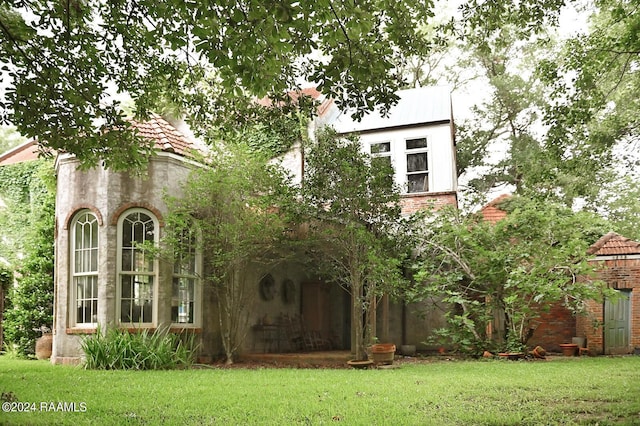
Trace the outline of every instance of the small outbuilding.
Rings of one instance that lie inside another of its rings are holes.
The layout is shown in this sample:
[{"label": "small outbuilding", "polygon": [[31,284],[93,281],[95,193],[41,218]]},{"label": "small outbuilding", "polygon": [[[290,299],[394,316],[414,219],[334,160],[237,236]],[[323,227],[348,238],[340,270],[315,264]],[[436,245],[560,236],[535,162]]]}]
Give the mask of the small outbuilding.
[{"label": "small outbuilding", "polygon": [[588,303],[587,315],[581,315],[577,317],[576,326],[576,336],[585,337],[590,354],[626,354],[640,351],[640,243],[610,231],[589,248],[588,253],[594,256],[592,262],[600,264],[599,273],[599,278],[618,293],[618,297],[602,302],[592,301]]}]

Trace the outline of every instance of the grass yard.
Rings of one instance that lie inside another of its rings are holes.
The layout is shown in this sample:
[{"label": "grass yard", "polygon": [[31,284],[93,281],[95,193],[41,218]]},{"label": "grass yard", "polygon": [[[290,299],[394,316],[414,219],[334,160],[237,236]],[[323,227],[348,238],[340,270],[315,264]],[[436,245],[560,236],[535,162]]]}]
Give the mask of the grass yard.
[{"label": "grass yard", "polygon": [[[443,361],[402,364],[399,368],[367,370],[335,369],[198,369],[178,371],[88,371],[77,367],[53,366],[45,361],[27,361],[0,357],[0,389],[4,399],[15,399],[0,414],[0,424],[85,424],[118,425],[122,424],[171,425],[193,424],[244,425],[340,424],[353,425],[550,425],[560,424],[640,425],[640,356],[555,359],[544,361]],[[5,412],[21,408],[32,412]]]}]

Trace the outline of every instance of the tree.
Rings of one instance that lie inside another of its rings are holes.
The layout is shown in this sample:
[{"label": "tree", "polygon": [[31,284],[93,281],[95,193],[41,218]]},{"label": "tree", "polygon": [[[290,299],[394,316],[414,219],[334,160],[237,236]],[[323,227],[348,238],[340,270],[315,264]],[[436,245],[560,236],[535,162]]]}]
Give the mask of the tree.
[{"label": "tree", "polygon": [[[556,188],[545,179],[549,172],[550,161],[545,161],[547,155],[542,142],[542,138],[536,129],[540,127],[540,111],[544,103],[539,80],[531,71],[537,58],[550,42],[542,36],[530,39],[525,42],[519,40],[519,29],[513,26],[505,26],[499,30],[499,35],[487,41],[479,35],[469,36],[469,44],[485,81],[487,91],[480,103],[472,107],[473,118],[463,123],[459,129],[459,173],[481,170],[477,177],[469,180],[469,188],[480,196],[498,187],[509,186],[518,194],[535,189],[533,193],[548,193]],[[492,153],[496,151],[503,154],[498,157]]]},{"label": "tree", "polygon": [[[4,3],[0,8],[0,59],[5,87],[1,121],[12,121],[26,137],[37,137],[42,145],[71,152],[90,166],[103,159],[111,167],[122,167],[142,161],[138,151],[148,146],[132,135],[114,94],[129,93],[134,100],[136,115],[142,118],[162,100],[171,100],[183,107],[198,109],[214,100],[229,101],[240,95],[280,97],[304,78],[335,99],[340,106],[355,108],[359,115],[379,104],[389,107],[396,99],[394,92],[400,83],[395,72],[393,58],[398,51],[412,52],[422,48],[416,28],[431,16],[431,2],[392,2],[385,0],[367,0],[362,2],[306,1],[261,2],[257,1],[186,2],[175,0],[159,3],[151,0],[95,2],[76,1],[58,3],[30,1]],[[206,99],[198,94],[202,84],[214,84],[221,95],[216,99]]]},{"label": "tree", "polygon": [[391,164],[383,158],[377,158],[363,152],[358,137],[341,137],[331,129],[321,129],[314,140],[305,144],[305,166],[301,200],[302,220],[310,225],[306,242],[307,250],[320,274],[336,283],[349,292],[352,298],[352,350],[357,360],[366,359],[365,344],[371,343],[370,315],[375,306],[376,297],[386,291],[392,291],[403,282],[401,263],[403,256],[400,234],[401,221],[398,188],[394,186]]},{"label": "tree", "polygon": [[21,136],[16,130],[15,126],[0,126],[0,154],[1,154],[27,141]]},{"label": "tree", "polygon": [[256,288],[249,283],[254,277],[250,274],[251,266],[271,267],[281,259],[278,253],[281,239],[285,238],[286,222],[275,206],[280,205],[289,192],[286,181],[277,168],[267,164],[266,159],[251,152],[245,144],[227,141],[224,147],[214,151],[207,159],[204,166],[194,170],[183,187],[184,193],[181,197],[167,197],[170,213],[167,218],[167,234],[163,240],[175,258],[183,259],[194,254],[185,250],[185,239],[195,238],[195,244],[205,256],[203,281],[214,293],[217,305],[222,344],[228,365],[233,363],[235,353],[242,343],[249,329],[249,314],[255,301]]},{"label": "tree", "polygon": [[[587,263],[587,248],[607,230],[605,223],[594,214],[576,213],[559,204],[513,197],[499,206],[509,214],[496,224],[489,223],[474,215],[465,215],[452,209],[442,211],[430,218],[418,232],[421,242],[421,250],[416,267],[416,284],[407,295],[414,300],[424,300],[430,297],[441,298],[453,306],[446,316],[449,328],[441,334],[450,338],[461,350],[476,354],[497,345],[501,349],[522,349],[531,336],[532,322],[553,303],[561,303],[574,312],[581,312],[584,300],[601,299],[605,291],[603,283],[593,280],[593,266]],[[500,336],[490,336],[487,332],[487,325],[492,323],[496,315],[502,319],[504,327]]]},{"label": "tree", "polygon": [[585,180],[592,182],[591,191],[584,191],[585,202],[597,205],[599,189],[609,184],[610,175],[606,172],[611,168],[627,168],[632,171],[638,164],[637,153],[640,123],[637,114],[640,89],[639,71],[636,65],[640,54],[640,44],[637,36],[640,19],[637,12],[638,1],[597,0],[592,12],[589,32],[570,38],[559,53],[539,64],[541,74],[548,85],[550,102],[545,113],[545,123],[548,127],[549,146],[566,167],[571,168]]},{"label": "tree", "polygon": [[612,180],[610,185],[609,185],[600,192],[597,205],[601,206],[599,213],[606,217],[611,224],[614,231],[626,237],[640,242],[640,229],[637,227],[640,222],[640,187],[637,176],[633,175],[626,175]]}]

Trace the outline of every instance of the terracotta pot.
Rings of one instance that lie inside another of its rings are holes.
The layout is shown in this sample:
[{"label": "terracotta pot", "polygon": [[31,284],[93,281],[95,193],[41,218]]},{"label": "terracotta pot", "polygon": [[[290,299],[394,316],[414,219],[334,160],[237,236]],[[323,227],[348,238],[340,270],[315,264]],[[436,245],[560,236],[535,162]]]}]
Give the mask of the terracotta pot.
[{"label": "terracotta pot", "polygon": [[373,361],[371,360],[350,360],[346,362],[348,363],[347,364],[353,368],[358,369],[366,369],[373,365]]},{"label": "terracotta pot", "polygon": [[50,358],[52,353],[52,345],[53,337],[51,333],[45,333],[42,337],[38,338],[35,345],[35,352],[37,359],[42,360]]},{"label": "terracotta pot", "polygon": [[377,364],[393,364],[396,347],[394,344],[381,343],[383,344],[375,344],[371,346],[371,350],[373,361]]},{"label": "terracotta pot", "polygon": [[571,357],[575,356],[578,348],[577,344],[570,343],[572,344],[561,344],[559,345],[562,351],[564,356]]}]

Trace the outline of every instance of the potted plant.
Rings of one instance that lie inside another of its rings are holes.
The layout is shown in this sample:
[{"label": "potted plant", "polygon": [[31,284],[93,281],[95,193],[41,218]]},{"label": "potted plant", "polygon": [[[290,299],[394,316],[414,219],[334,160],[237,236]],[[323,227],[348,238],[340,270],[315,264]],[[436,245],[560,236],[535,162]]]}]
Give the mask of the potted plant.
[{"label": "potted plant", "polygon": [[513,360],[518,359],[523,357],[526,352],[526,347],[521,341],[519,337],[512,334],[511,333],[508,337],[503,351],[499,353],[499,356],[505,358]]},{"label": "potted plant", "polygon": [[40,326],[42,327],[34,329],[34,331],[42,332],[42,336],[36,339],[35,348],[35,352],[36,358],[40,360],[49,359],[52,353],[52,345],[53,337],[50,328],[44,325]]}]

